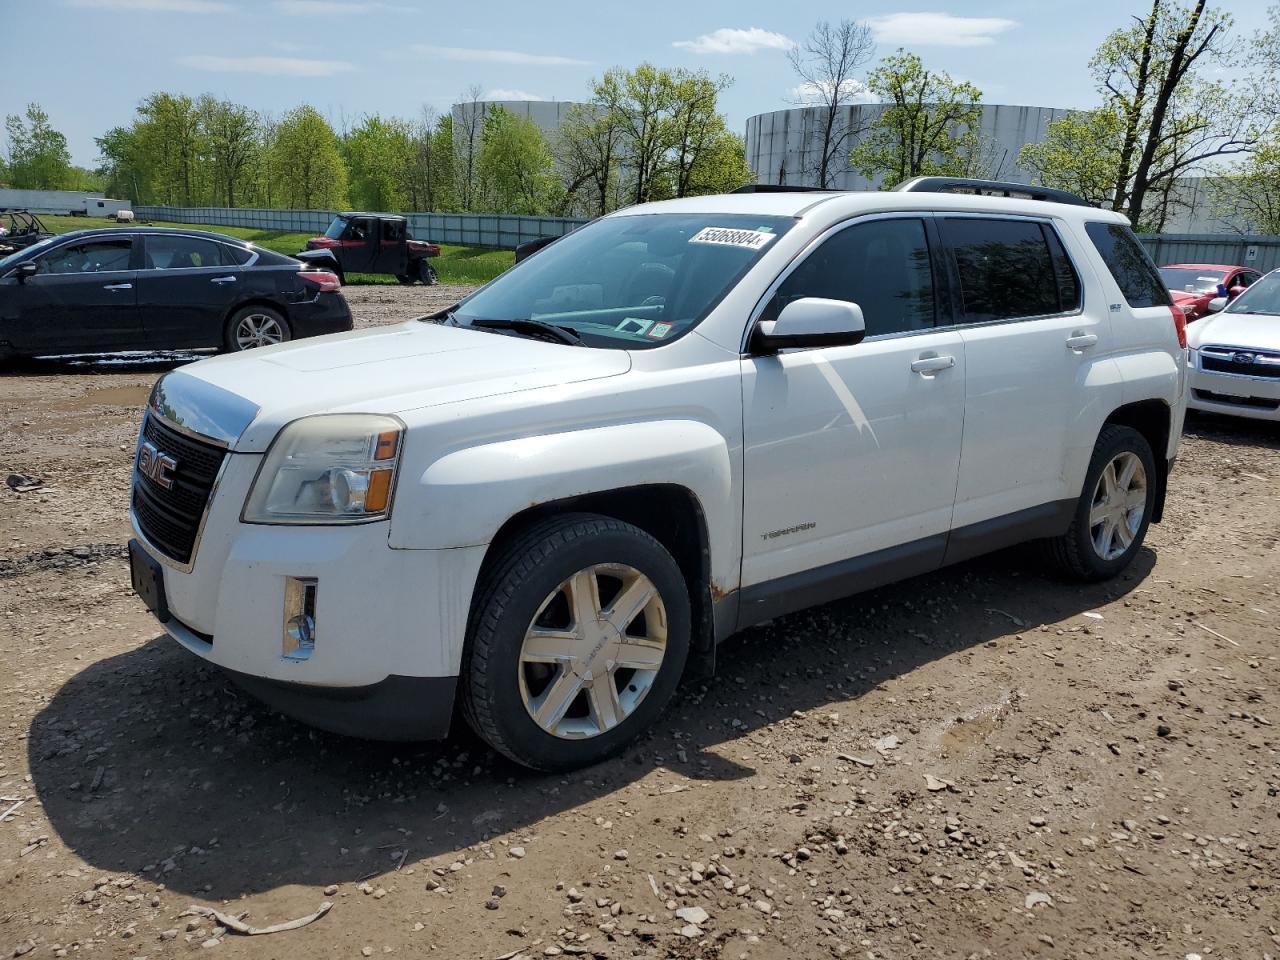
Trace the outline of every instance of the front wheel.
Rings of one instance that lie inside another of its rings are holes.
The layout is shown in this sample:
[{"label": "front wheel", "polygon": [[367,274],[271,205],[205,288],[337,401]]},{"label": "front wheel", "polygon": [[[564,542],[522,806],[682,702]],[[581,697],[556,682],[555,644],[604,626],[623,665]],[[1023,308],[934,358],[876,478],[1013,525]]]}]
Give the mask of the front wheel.
[{"label": "front wheel", "polygon": [[1144,435],[1129,427],[1108,425],[1099,436],[1071,526],[1066,533],[1048,543],[1051,558],[1068,575],[1084,581],[1098,581],[1113,577],[1127,567],[1142,546],[1154,508],[1158,476],[1152,451]]},{"label": "front wheel", "polygon": [[224,346],[228,352],[237,352],[287,341],[291,339],[291,331],[287,320],[276,310],[262,306],[252,305],[235,312],[228,321],[224,336]]},{"label": "front wheel", "polygon": [[575,514],[544,521],[512,541],[490,565],[473,612],[468,655],[463,670],[463,705],[469,723],[488,744],[518,763],[538,770],[561,771],[587,766],[616,753],[652,723],[674,693],[689,653],[691,617],[688,587],[674,558],[652,537],[633,525],[597,515]]}]

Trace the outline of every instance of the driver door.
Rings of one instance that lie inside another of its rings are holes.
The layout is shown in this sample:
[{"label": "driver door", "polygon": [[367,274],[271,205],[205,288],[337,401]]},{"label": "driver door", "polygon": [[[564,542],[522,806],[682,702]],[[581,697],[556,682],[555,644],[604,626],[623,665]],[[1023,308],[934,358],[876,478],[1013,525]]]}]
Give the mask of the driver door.
[{"label": "driver door", "polygon": [[857,221],[830,234],[782,280],[761,318],[771,320],[790,299],[819,297],[857,302],[865,315],[866,339],[857,345],[791,351],[744,359],[744,490],[742,623],[758,621],[940,566],[952,517],[960,459],[965,397],[965,353],[960,333],[938,326],[950,323],[950,310],[931,217],[897,215]]},{"label": "driver door", "polygon": [[0,334],[22,352],[35,354],[94,353],[140,348],[143,338],[137,303],[135,255],[138,241],[130,236],[112,235],[59,246],[37,258],[38,272],[20,284],[10,277],[4,283],[15,283],[16,315],[5,319],[9,330]]}]

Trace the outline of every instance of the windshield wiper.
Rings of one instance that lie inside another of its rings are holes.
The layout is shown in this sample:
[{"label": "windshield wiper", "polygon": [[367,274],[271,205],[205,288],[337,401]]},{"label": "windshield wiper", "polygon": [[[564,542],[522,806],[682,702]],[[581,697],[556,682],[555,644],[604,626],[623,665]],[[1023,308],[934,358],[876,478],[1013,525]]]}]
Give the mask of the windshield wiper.
[{"label": "windshield wiper", "polygon": [[584,347],[584,342],[572,328],[556,325],[533,319],[499,319],[475,319],[470,321],[470,325],[477,328],[506,329],[527,335],[547,337],[564,344]]}]

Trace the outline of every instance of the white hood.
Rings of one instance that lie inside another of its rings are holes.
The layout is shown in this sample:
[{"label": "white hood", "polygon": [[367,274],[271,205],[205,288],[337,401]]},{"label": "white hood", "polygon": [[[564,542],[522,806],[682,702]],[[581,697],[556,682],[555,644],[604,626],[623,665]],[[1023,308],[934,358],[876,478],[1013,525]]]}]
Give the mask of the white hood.
[{"label": "white hood", "polygon": [[1280,353],[1280,316],[1231,312],[1220,312],[1190,324],[1188,330],[1191,347],[1198,349],[1201,345],[1219,345],[1255,351]]},{"label": "white hood", "polygon": [[[162,381],[170,403],[180,405],[186,395],[196,407],[205,397],[239,398],[238,408],[257,407],[251,423],[230,425],[229,435],[238,437],[232,447],[239,452],[263,452],[283,424],[309,414],[341,412],[399,413],[420,408],[620,375],[631,369],[627,351],[578,347],[416,321],[401,324],[301,341],[203,360],[172,373]],[[194,426],[201,411],[189,410],[185,419]]]}]

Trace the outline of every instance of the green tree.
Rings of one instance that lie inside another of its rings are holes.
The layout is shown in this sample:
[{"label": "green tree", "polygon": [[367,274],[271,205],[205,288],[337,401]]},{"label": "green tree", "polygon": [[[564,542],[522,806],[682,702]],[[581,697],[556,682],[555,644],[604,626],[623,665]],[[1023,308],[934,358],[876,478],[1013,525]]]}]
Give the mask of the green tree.
[{"label": "green tree", "polygon": [[259,118],[256,112],[245,106],[204,95],[199,99],[198,108],[212,184],[214,202],[234,207],[252,191],[252,170],[259,147]]},{"label": "green tree", "polygon": [[160,92],[145,98],[137,109],[134,131],[138,139],[138,149],[148,166],[152,199],[159,203],[186,206],[198,205],[209,199],[207,188],[211,180],[207,168],[202,162],[206,149],[200,115],[195,102],[191,97]]},{"label": "green tree", "polygon": [[885,103],[881,113],[869,125],[865,135],[851,151],[850,162],[863,176],[880,180],[887,188],[918,175],[959,176],[973,174],[983,151],[980,133],[982,91],[969,83],[952,79],[946,72],[927,70],[919,57],[901,50],[887,57],[868,75],[868,88]]},{"label": "green tree", "polygon": [[555,144],[556,159],[562,173],[564,188],[561,215],[602,216],[620,203],[620,171],[625,133],[621,119],[616,113],[598,108],[593,104],[575,104],[570,108],[559,129]]},{"label": "green tree", "polygon": [[7,149],[6,176],[12,187],[19,189],[66,189],[72,186],[73,177],[69,152],[65,136],[53,128],[45,111],[37,103],[29,103],[24,115],[7,115],[5,122]]},{"label": "green tree", "polygon": [[1073,113],[1049,124],[1045,140],[1025,145],[1019,153],[1018,165],[1032,173],[1039,184],[1072,191],[1096,206],[1108,205],[1113,194],[1123,139],[1123,120],[1115,111],[1104,109]]},{"label": "green tree", "polygon": [[341,154],[339,139],[329,124],[312,106],[304,105],[287,112],[279,122],[272,151],[272,178],[276,185],[273,201],[294,209],[334,209],[345,205],[347,197],[347,168]]},{"label": "green tree", "polygon": [[553,159],[539,128],[532,120],[495,106],[489,112],[485,119],[477,160],[477,166],[488,204],[493,211],[528,215],[546,215],[555,204],[559,183],[554,171]]},{"label": "green tree", "polygon": [[350,173],[349,191],[352,202],[359,208],[380,211],[393,211],[416,208],[416,182],[412,175],[416,155],[413,132],[405,121],[395,118],[385,119],[377,115],[367,115],[343,140]]},{"label": "green tree", "polygon": [[731,192],[755,180],[755,174],[745,156],[745,145],[742,137],[728,130],[722,130],[707,143],[689,173],[682,195],[692,196]]}]

